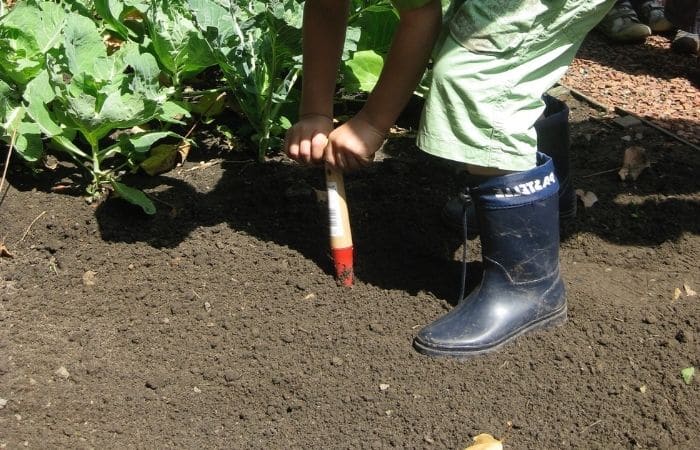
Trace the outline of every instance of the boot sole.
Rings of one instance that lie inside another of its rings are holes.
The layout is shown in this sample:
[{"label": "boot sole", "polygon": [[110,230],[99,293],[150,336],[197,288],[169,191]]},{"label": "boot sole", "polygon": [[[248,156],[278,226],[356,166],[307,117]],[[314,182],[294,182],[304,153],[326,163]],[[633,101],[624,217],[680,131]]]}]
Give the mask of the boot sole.
[{"label": "boot sole", "polygon": [[477,349],[472,349],[466,350],[437,348],[429,346],[420,342],[416,339],[413,340],[413,346],[418,352],[429,356],[442,357],[448,357],[456,359],[468,359],[495,352],[521,335],[540,330],[552,328],[563,325],[568,321],[568,309],[566,303],[564,307],[550,315],[543,318],[536,322],[532,323],[506,339],[491,346]]}]

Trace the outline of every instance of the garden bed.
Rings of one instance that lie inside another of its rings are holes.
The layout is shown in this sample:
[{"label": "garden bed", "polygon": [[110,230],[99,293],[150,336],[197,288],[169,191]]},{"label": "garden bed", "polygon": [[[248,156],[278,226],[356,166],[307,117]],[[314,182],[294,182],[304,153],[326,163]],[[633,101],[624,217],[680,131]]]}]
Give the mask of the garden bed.
[{"label": "garden bed", "polygon": [[[152,217],[116,199],[89,207],[78,194],[51,191],[70,171],[64,169],[33,175],[13,164],[9,173],[11,186],[0,211],[2,238],[11,256],[0,260],[0,411],[0,448],[465,448],[479,432],[505,439],[506,448],[700,448],[700,380],[685,383],[679,372],[688,366],[700,367],[700,310],[698,261],[700,257],[700,153],[651,127],[621,128],[611,116],[558,91],[571,107],[573,179],[577,188],[594,192],[599,201],[563,226],[561,262],[568,292],[570,321],[563,327],[522,337],[498,353],[468,361],[429,358],[415,353],[410,344],[418,329],[451,309],[459,288],[461,241],[439,222],[440,207],[459,190],[460,174],[419,154],[409,134],[416,118],[409,113],[400,124],[409,132],[392,137],[371,169],[345,177],[356,250],[356,283],[351,289],[336,286],[329,262],[322,171],[297,165],[279,157],[263,165],[215,148],[162,177],[128,179],[156,199],[158,212]],[[626,147],[643,145],[653,162],[636,181],[620,181],[617,173]],[[470,248],[470,273],[478,273],[478,240]]]}]

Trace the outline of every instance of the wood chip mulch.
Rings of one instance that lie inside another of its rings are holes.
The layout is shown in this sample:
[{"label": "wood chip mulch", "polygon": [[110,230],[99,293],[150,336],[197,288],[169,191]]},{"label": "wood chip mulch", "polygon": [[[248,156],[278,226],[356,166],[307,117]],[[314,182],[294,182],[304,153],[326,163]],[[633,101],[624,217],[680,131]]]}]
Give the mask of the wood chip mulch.
[{"label": "wood chip mulch", "polygon": [[694,71],[698,71],[698,61],[696,56],[682,55],[672,52],[670,46],[670,36],[653,36],[639,44],[612,44],[593,31],[587,38],[561,82],[564,86],[572,88],[611,110],[619,109],[633,113],[663,128],[693,144],[700,145],[700,91]]}]

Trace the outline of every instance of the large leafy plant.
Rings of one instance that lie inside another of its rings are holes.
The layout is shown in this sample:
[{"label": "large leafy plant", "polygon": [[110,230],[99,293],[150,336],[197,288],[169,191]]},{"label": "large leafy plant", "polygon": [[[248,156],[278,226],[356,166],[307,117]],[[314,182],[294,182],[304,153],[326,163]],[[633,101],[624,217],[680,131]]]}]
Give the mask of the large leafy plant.
[{"label": "large leafy plant", "polygon": [[169,83],[175,88],[177,98],[184,86],[184,82],[211,66],[216,65],[216,61],[202,33],[195,25],[193,15],[186,0],[95,0],[95,10],[103,18],[106,27],[120,39],[136,41],[155,56]]},{"label": "large leafy plant", "polygon": [[281,112],[295,95],[296,82],[300,74],[302,2],[296,0],[246,1],[190,0],[189,4],[198,25],[207,39],[232,93],[238,109],[248,121],[253,130],[252,137],[257,144],[259,160],[263,159],[268,150],[279,143],[279,137],[290,124],[289,118]]},{"label": "large leafy plant", "polygon": [[28,84],[45,69],[46,55],[54,52],[62,37],[61,30],[65,22],[66,14],[60,5],[50,2],[21,3],[14,6],[12,10],[0,18],[0,122],[3,126],[0,130],[0,139],[8,143],[12,141],[19,153],[28,161],[32,162],[39,159],[43,151],[40,128],[28,115],[22,101],[22,95]]},{"label": "large leafy plant", "polygon": [[341,86],[346,93],[369,92],[374,88],[383,67],[385,57],[389,50],[392,38],[399,21],[399,16],[389,0],[353,0],[349,19],[343,56]]},{"label": "large leafy plant", "polygon": [[[27,160],[36,161],[43,152],[41,136],[50,140],[55,148],[66,153],[91,175],[87,190],[92,198],[111,188],[127,200],[139,205],[148,213],[155,212],[154,204],[142,193],[117,181],[121,170],[132,167],[144,159],[151,145],[162,138],[177,135],[168,131],[131,133],[131,128],[163,116],[170,92],[159,84],[160,69],[153,55],[141,52],[136,44],[127,43],[112,53],[108,53],[97,25],[89,18],[76,13],[61,13],[48,2],[36,4],[28,3],[19,5],[0,20],[0,45],[24,49],[15,60],[0,66],[0,100],[4,141],[16,136],[15,149]],[[28,27],[21,34],[16,28],[30,18],[54,25],[53,30],[61,30],[46,37],[46,28]],[[117,131],[121,133],[116,140],[108,138]],[[44,54],[39,57],[36,48],[41,48]]]}]

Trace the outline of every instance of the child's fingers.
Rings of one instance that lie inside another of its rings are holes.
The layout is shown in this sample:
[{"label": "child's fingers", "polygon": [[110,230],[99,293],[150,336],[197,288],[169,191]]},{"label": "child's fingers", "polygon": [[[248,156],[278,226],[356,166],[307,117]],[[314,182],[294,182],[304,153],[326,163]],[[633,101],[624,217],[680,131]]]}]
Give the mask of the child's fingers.
[{"label": "child's fingers", "polygon": [[319,132],[317,132],[313,137],[311,141],[311,160],[315,163],[319,163],[323,162],[324,156],[324,152],[328,143],[328,138],[326,134]]},{"label": "child's fingers", "polygon": [[337,167],[336,164],[335,153],[333,149],[333,145],[329,141],[325,148],[323,154],[323,158],[326,164],[333,168]]},{"label": "child's fingers", "polygon": [[284,151],[290,158],[295,159],[298,154],[298,146],[294,140],[294,128],[290,128],[285,135],[284,144]]},{"label": "child's fingers", "polygon": [[299,143],[299,159],[305,163],[309,163],[311,160],[311,139],[307,137],[302,137]]}]

